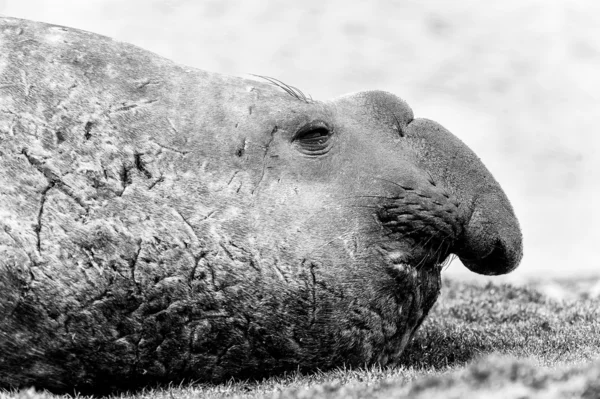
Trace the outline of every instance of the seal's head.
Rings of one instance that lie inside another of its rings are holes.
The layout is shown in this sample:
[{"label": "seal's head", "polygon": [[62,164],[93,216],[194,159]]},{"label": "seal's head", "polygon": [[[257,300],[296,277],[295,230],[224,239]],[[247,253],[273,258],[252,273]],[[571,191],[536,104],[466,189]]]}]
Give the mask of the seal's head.
[{"label": "seal's head", "polygon": [[[451,253],[458,255],[465,265],[477,273],[494,275],[510,272],[519,264],[522,250],[520,230],[510,204],[497,183],[476,156],[460,141],[437,123],[424,119],[414,119],[412,110],[404,101],[386,92],[373,91],[354,94],[326,102],[309,101],[303,97],[273,104],[265,97],[264,105],[254,104],[247,123],[259,124],[246,129],[242,125],[234,134],[235,139],[225,146],[223,156],[236,159],[228,185],[234,186],[237,197],[243,197],[244,205],[235,214],[241,215],[236,224],[248,223],[246,239],[262,246],[261,256],[286,257],[285,264],[332,263],[331,269],[343,268],[354,269],[359,263],[371,274],[376,270],[437,269]],[[249,86],[248,91],[259,90],[256,86]]]},{"label": "seal's head", "polygon": [[452,252],[470,269],[482,274],[502,274],[516,268],[521,256],[521,234],[508,199],[478,158],[459,140],[435,122],[414,118],[410,107],[396,96],[380,91],[358,93],[327,102],[311,101],[288,88],[181,67],[141,49],[85,32],[11,19],[2,19],[0,82],[15,82],[0,89],[0,170],[0,316],[0,388],[35,385],[61,391],[100,391],[182,379],[219,381],[231,377],[254,377],[299,368],[307,369],[394,362],[439,295],[441,265]]}]

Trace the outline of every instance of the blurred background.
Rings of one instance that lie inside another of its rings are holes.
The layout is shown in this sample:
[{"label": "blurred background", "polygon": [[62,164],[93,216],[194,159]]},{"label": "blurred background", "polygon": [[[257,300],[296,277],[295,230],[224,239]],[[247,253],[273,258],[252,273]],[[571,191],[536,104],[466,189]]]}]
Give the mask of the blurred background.
[{"label": "blurred background", "polygon": [[[353,2],[342,0],[269,1],[263,0],[127,0],[0,0],[0,14],[84,29],[138,45],[180,63],[220,73],[242,76],[252,73],[270,76],[296,86],[316,99],[326,99],[359,90],[380,89],[398,94],[412,106],[416,116],[435,119],[467,143],[480,157],[503,186],[521,222],[525,240],[525,257],[519,269],[508,278],[513,281],[533,278],[586,276],[595,281],[600,275],[596,244],[600,247],[600,200],[600,129],[596,123],[600,113],[600,2],[595,0],[506,0],[499,2],[468,0],[413,0]],[[457,260],[444,273],[463,278],[474,278]]]}]

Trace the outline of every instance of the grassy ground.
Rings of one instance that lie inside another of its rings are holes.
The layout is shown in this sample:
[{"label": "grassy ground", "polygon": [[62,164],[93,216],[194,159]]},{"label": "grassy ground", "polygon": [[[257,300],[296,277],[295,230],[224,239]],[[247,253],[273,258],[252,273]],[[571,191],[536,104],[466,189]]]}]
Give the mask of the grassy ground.
[{"label": "grassy ground", "polygon": [[[590,298],[585,292],[577,293],[577,283],[569,282],[570,298],[562,301],[553,300],[533,287],[520,287],[504,284],[480,284],[447,280],[441,297],[432,313],[406,351],[397,367],[389,368],[347,369],[343,368],[310,374],[293,373],[258,382],[233,381],[219,385],[176,386],[119,396],[127,398],[215,398],[365,398],[404,397],[431,398],[500,397],[505,398],[537,397],[541,398],[586,397],[600,397],[600,363],[592,361],[600,356],[600,300]],[[38,398],[55,396],[31,391],[16,393],[3,393],[0,397]]]}]

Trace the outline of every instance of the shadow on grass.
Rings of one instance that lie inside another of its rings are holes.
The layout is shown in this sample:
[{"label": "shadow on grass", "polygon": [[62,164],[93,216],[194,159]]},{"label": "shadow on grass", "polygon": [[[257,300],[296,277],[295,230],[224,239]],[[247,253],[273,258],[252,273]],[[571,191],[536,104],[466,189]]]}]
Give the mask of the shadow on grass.
[{"label": "shadow on grass", "polygon": [[397,364],[418,369],[435,370],[464,365],[475,358],[491,353],[497,353],[520,357],[535,357],[543,364],[551,366],[558,362],[590,360],[600,355],[600,302],[586,299],[565,301],[552,301],[533,288],[491,283],[485,285],[445,280],[443,292],[430,314],[404,352]]}]

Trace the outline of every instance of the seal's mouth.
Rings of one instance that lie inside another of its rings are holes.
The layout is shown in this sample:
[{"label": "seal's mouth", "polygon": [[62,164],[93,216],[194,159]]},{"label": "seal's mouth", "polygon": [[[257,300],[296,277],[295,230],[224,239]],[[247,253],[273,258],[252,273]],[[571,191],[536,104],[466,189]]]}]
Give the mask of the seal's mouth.
[{"label": "seal's mouth", "polygon": [[392,275],[397,276],[403,276],[409,273],[415,273],[420,270],[425,270],[429,271],[434,270],[442,270],[446,262],[445,261],[441,263],[433,263],[421,262],[414,264],[415,263],[399,262],[391,262],[387,263],[387,267]]},{"label": "seal's mouth", "polygon": [[378,251],[389,273],[396,277],[419,271],[425,271],[440,270],[451,262],[454,257],[450,252],[448,248],[443,245],[422,246],[414,243],[416,242],[406,238],[402,241],[396,241],[385,244],[381,243],[378,246]]},{"label": "seal's mouth", "polygon": [[430,270],[440,268],[449,263],[453,249],[462,232],[460,212],[457,202],[443,193],[439,194],[429,191],[406,188],[397,198],[381,205],[376,214],[377,218],[384,228],[387,243],[379,245],[386,262],[391,268],[402,269],[409,268]]}]

